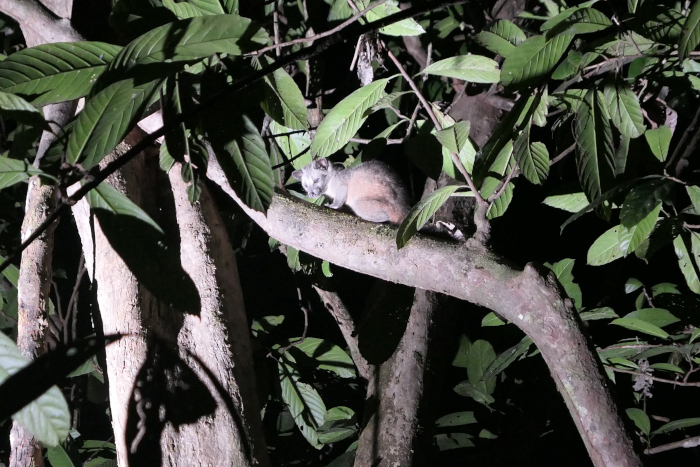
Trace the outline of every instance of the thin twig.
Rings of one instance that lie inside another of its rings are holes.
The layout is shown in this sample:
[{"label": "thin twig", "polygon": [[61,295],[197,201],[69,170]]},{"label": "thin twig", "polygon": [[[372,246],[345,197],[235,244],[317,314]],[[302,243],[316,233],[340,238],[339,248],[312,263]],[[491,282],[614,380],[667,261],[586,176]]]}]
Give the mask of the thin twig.
[{"label": "thin twig", "polygon": [[[353,138],[351,138],[350,141],[351,142],[362,144],[368,144],[375,140],[375,139]],[[386,144],[389,145],[403,144],[404,140],[405,139],[386,139]]]},{"label": "thin twig", "polygon": [[502,181],[500,189],[495,193],[490,196],[487,201],[488,203],[492,203],[496,201],[506,190],[508,185],[516,172],[520,172],[514,167],[508,174],[506,178]]},{"label": "thin twig", "polygon": [[277,10],[277,5],[273,14],[273,27],[274,37],[275,53],[277,57],[280,57],[281,52],[281,48],[279,46],[279,38],[280,40],[279,31],[279,14]]},{"label": "thin twig", "polygon": [[243,89],[272,72],[298,60],[307,60],[324,52],[344,39],[348,40],[408,18],[453,5],[464,3],[468,0],[446,0],[437,4],[431,3],[409,8],[359,27],[345,37],[330,37],[313,45],[287,55],[271,64],[267,65],[232,84],[226,89],[218,93],[207,100],[174,117],[160,128],[147,135],[122,155],[106,164],[104,168],[91,177],[84,179],[85,183],[72,195],[64,199],[25,240],[18,249],[9,254],[0,265],[0,272],[8,267],[24,249],[43,233],[68,207],[73,205],[108,177],[122,167],[137,155],[156,142],[158,138],[164,135],[189,119],[218,104],[224,99]]},{"label": "thin twig", "polygon": [[700,445],[700,436],[686,438],[682,440],[658,446],[653,448],[649,448],[644,451],[644,453],[650,455],[658,453],[667,451],[678,448],[689,448],[696,447]]},{"label": "thin twig", "polygon": [[700,382],[685,382],[677,380],[671,380],[657,377],[644,373],[636,371],[623,369],[614,367],[605,367],[610,369],[615,372],[629,374],[646,378],[659,382],[671,384],[679,386],[694,387],[700,387]]},{"label": "thin twig", "polygon": [[558,155],[549,162],[550,167],[561,160],[573,151],[576,147],[576,143],[573,143],[573,144],[564,150]]},{"label": "thin twig", "polygon": [[272,170],[275,170],[281,167],[291,164],[291,162],[297,159],[308,152],[309,152],[310,148],[310,146],[308,146],[298,154],[293,157],[290,159],[286,160],[286,161],[271,167]]},{"label": "thin twig", "polygon": [[294,40],[278,44],[274,44],[270,46],[257,50],[248,55],[254,55],[256,56],[271,50],[275,49],[279,50],[280,48],[302,43],[307,43],[330,36],[340,31],[356,21],[369,11],[384,3],[389,0],[379,0],[334,28],[310,37],[299,38]]}]

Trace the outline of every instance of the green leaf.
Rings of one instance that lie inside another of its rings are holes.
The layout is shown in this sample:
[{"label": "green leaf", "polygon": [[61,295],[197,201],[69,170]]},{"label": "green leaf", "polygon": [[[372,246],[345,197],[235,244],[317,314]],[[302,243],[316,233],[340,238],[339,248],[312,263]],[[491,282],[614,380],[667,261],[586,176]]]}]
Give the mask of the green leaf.
[{"label": "green leaf", "polygon": [[700,425],[700,418],[687,418],[673,421],[665,424],[656,430],[651,433],[653,435],[665,433],[694,426]]},{"label": "green leaf", "polygon": [[351,409],[347,407],[343,406],[338,406],[330,409],[325,413],[324,420],[327,422],[332,421],[347,420],[352,420],[355,416],[355,412]]},{"label": "green leaf", "polygon": [[542,24],[540,28],[540,31],[544,32],[552,29],[568,18],[573,14],[583,9],[587,9],[591,7],[597,0],[588,1],[574,7],[568,8],[561,12],[557,14],[553,17]]},{"label": "green leaf", "polygon": [[657,337],[664,338],[668,338],[670,335],[660,328],[639,319],[631,318],[619,318],[609,323],[616,325],[635,331],[641,332],[647,334]]},{"label": "green leaf", "polygon": [[276,122],[288,128],[296,130],[307,130],[309,126],[307,118],[307,111],[303,96],[300,90],[294,81],[284,69],[280,68],[269,74],[264,78],[266,85],[265,99],[261,104],[264,111]]},{"label": "green leaf", "polygon": [[152,293],[167,304],[178,310],[198,315],[200,308],[199,294],[193,282],[182,268],[180,260],[180,249],[178,244],[173,244],[167,240],[159,226],[144,212],[124,195],[108,184],[102,183],[86,194],[86,199],[97,217],[101,228],[108,241],[137,279]]},{"label": "green leaf", "polygon": [[497,316],[494,312],[490,312],[482,318],[481,327],[491,327],[505,325],[506,323]]},{"label": "green leaf", "polygon": [[574,213],[578,212],[586,208],[589,204],[587,197],[582,191],[577,193],[570,193],[548,196],[542,203],[546,205],[555,208]]},{"label": "green leaf", "polygon": [[70,457],[62,446],[60,444],[53,447],[47,448],[46,455],[52,467],[75,467]]},{"label": "green leaf", "polygon": [[224,7],[224,3],[219,0],[188,0],[189,2],[202,11],[210,15],[223,15],[228,13],[232,13],[232,11],[227,11]]},{"label": "green leaf", "polygon": [[549,25],[554,19],[542,24],[541,31],[548,31],[547,36],[552,37],[558,34],[568,34],[573,35],[591,33],[605,29],[613,25],[612,21],[600,11],[593,8],[585,8],[575,11],[555,25],[551,27]]},{"label": "green leaf", "polygon": [[[412,18],[406,19],[379,29],[381,33],[392,36],[413,36],[425,33],[425,30]],[[371,23],[401,11],[397,5],[397,2],[391,0],[374,8],[365,14],[367,21]],[[355,4],[359,10],[363,10],[369,6],[371,0],[355,0]]]},{"label": "green leaf", "polygon": [[324,423],[324,418],[327,411],[324,403],[317,391],[309,385],[299,381],[299,375],[293,365],[294,361],[289,355],[285,355],[278,363],[279,375],[283,401],[287,406],[295,422],[308,442],[317,449],[321,449],[322,445],[318,440],[316,429]]},{"label": "green leaf", "polygon": [[694,51],[700,41],[700,2],[696,1],[691,10],[683,25],[683,32],[679,42],[678,56],[681,61],[688,57],[692,51]]},{"label": "green leaf", "polygon": [[645,308],[630,313],[624,316],[624,318],[635,318],[656,326],[662,328],[666,326],[681,321],[667,310],[659,308]]},{"label": "green leaf", "polygon": [[675,365],[668,363],[653,363],[655,364],[651,364],[649,368],[657,370],[660,370],[674,372],[680,374],[685,374],[685,371],[679,367]]},{"label": "green leaf", "polygon": [[631,89],[630,85],[620,79],[618,79],[613,82],[608,82],[605,86],[604,90],[605,102],[614,125],[618,128],[621,134],[630,138],[636,138],[642,135],[646,129],[641,107],[638,99],[635,93]]},{"label": "green leaf", "polygon": [[570,258],[566,258],[551,265],[547,265],[554,273],[561,284],[564,288],[568,297],[572,299],[577,310],[580,309],[582,305],[582,295],[580,286],[574,282],[574,279],[572,271],[575,264],[575,260]]},{"label": "green leaf", "polygon": [[484,340],[476,340],[471,347],[467,359],[467,372],[469,381],[472,386],[488,394],[492,394],[495,388],[496,380],[493,376],[484,378],[486,369],[496,360],[496,355],[491,344]]},{"label": "green leaf", "polygon": [[580,313],[580,318],[584,321],[596,320],[603,319],[608,319],[617,318],[618,316],[611,307],[603,307],[602,308],[598,308],[588,311]]},{"label": "green leaf", "polygon": [[488,406],[496,400],[493,397],[482,389],[478,388],[474,386],[468,381],[463,381],[456,385],[453,389],[456,393],[462,396],[473,398],[475,401]]},{"label": "green leaf", "polygon": [[503,19],[497,21],[481,32],[476,37],[476,41],[491,51],[499,54],[505,57],[519,44],[526,40],[526,36],[522,30],[512,22]]},{"label": "green leaf", "polygon": [[475,38],[476,42],[478,43],[488,50],[503,57],[507,57],[515,48],[515,46],[505,39],[498,35],[492,32],[484,30],[478,33]]},{"label": "green leaf", "polygon": [[527,37],[523,31],[511,21],[503,19],[499,19],[487,28],[487,30],[503,38],[515,46],[519,45],[526,40]]},{"label": "green leaf", "polygon": [[459,347],[455,356],[452,362],[452,366],[463,368],[467,368],[467,358],[469,351],[471,347],[471,342],[466,335],[462,334],[460,337],[460,342]]},{"label": "green leaf", "polygon": [[455,153],[465,167],[468,173],[472,171],[476,151],[468,137],[470,128],[470,122],[457,122],[455,124],[435,133],[436,139],[440,142],[443,147],[443,170],[455,178],[461,179],[461,174],[455,170],[453,162],[450,153]]},{"label": "green leaf", "polygon": [[626,414],[643,433],[648,436],[651,430],[650,420],[646,413],[642,410],[637,408],[626,408]]},{"label": "green leaf", "polygon": [[204,16],[206,13],[191,3],[185,2],[176,3],[174,0],[162,0],[163,5],[171,11],[176,15],[178,19],[183,19],[196,17],[200,16]]},{"label": "green leaf", "polygon": [[74,42],[45,44],[16,52],[0,63],[0,91],[23,95],[36,106],[77,99],[88,94],[93,84],[116,54],[120,51],[121,47],[100,42]]},{"label": "green leaf", "polygon": [[423,70],[423,73],[455,78],[475,83],[497,83],[500,79],[500,73],[497,62],[489,58],[477,55],[463,55],[449,58],[433,63]]},{"label": "green leaf", "polygon": [[616,226],[607,231],[597,239],[588,251],[588,264],[596,266],[603,265],[625,256],[635,250],[649,235],[653,229],[656,223],[661,206],[659,203],[654,210],[638,223],[628,228],[621,225]]},{"label": "green leaf", "polygon": [[476,419],[473,411],[464,411],[460,412],[455,412],[441,417],[437,419],[435,423],[437,427],[443,427],[460,426],[464,425],[477,423]]},{"label": "green leaf", "polygon": [[303,342],[295,345],[291,349],[296,349],[302,352],[318,363],[318,368],[330,371],[343,378],[352,378],[356,377],[353,360],[339,347],[323,339],[306,337]]},{"label": "green leaf", "polygon": [[45,121],[42,113],[37,108],[30,104],[22,98],[13,94],[4,92],[0,92],[0,115],[11,120],[14,120],[18,123],[22,123],[47,130],[49,129],[47,122]]},{"label": "green leaf", "polygon": [[[222,14],[197,17],[179,20],[153,29],[132,41],[119,52],[110,63],[99,81],[101,88],[129,76],[136,76],[144,72],[143,66],[147,64],[149,72],[158,65],[163,71],[159,75],[164,77],[188,63],[194,63],[216,53],[224,53],[237,56],[254,50],[268,43],[267,33],[249,19],[234,15],[226,15]],[[142,71],[131,71],[138,66]]]},{"label": "green leaf", "polygon": [[520,89],[535,84],[552,70],[557,64],[570,44],[573,36],[564,34],[548,40],[543,36],[532,36],[518,46],[515,50],[509,53],[503,64],[501,72],[501,80],[504,86],[516,89]]},{"label": "green leaf", "polygon": [[496,376],[504,371],[509,366],[528,351],[533,342],[530,338],[526,336],[519,343],[503,352],[494,360],[491,363],[485,371],[482,378],[487,380]]},{"label": "green leaf", "polygon": [[566,58],[559,64],[552,74],[552,79],[559,80],[565,80],[573,76],[579,68],[583,56],[580,52],[571,50],[568,54]]},{"label": "green leaf", "polygon": [[259,334],[268,334],[277,326],[283,322],[285,318],[284,315],[272,315],[268,316],[265,316],[259,319],[253,320],[251,327],[251,333],[254,337],[258,337]]},{"label": "green leaf", "polygon": [[136,86],[133,78],[112,84],[107,87],[88,100],[83,110],[78,116],[68,140],[66,156],[67,160],[72,163],[81,163],[85,169],[90,169],[98,164],[103,157],[117,146],[141,118],[148,103],[158,91],[162,82],[156,81]]},{"label": "green leaf", "polygon": [[445,202],[454,192],[463,187],[456,185],[450,185],[439,189],[430,194],[413,207],[401,223],[398,229],[396,239],[397,249],[403,248],[412,237]]},{"label": "green leaf", "polygon": [[592,200],[602,195],[603,191],[614,180],[614,175],[612,131],[610,125],[610,119],[607,109],[604,104],[604,96],[592,87],[586,94],[579,108],[576,119],[575,131],[577,138],[577,165],[580,182],[589,200]]},{"label": "green leaf", "polygon": [[291,129],[281,125],[274,121],[270,125],[270,131],[272,135],[277,135],[274,139],[276,143],[288,160],[290,160],[294,169],[299,170],[313,161],[310,151],[300,156],[299,155],[311,145],[311,140],[308,132],[295,132]]},{"label": "green leaf", "polygon": [[436,445],[440,451],[443,451],[467,447],[473,447],[476,445],[471,440],[472,436],[466,433],[450,433],[448,434],[442,433],[434,436]]},{"label": "green leaf", "polygon": [[[58,386],[52,386],[48,391],[16,413],[11,417],[29,431],[36,439],[48,446],[55,446],[64,441],[68,434],[71,420],[68,406]],[[0,331],[0,383],[30,363],[30,360],[21,354],[14,341],[5,334]]]},{"label": "green leaf", "polygon": [[693,185],[686,185],[686,190],[689,197],[691,201],[696,214],[700,214],[700,187]]},{"label": "green leaf", "polygon": [[621,209],[620,216],[621,224],[626,227],[630,227],[638,223],[656,208],[662,202],[668,200],[673,184],[667,180],[661,179],[656,179],[645,182],[633,188],[626,196]]},{"label": "green leaf", "polygon": [[[514,184],[511,180],[507,185],[502,194],[489,206],[488,215],[489,220],[502,216],[504,214],[513,198]],[[488,191],[491,195],[495,190],[495,188],[500,181],[493,177],[487,177],[482,187],[482,195]]]},{"label": "green leaf", "polygon": [[689,289],[700,295],[700,279],[698,276],[698,252],[700,252],[700,241],[696,233],[690,232],[690,242],[693,255],[689,254],[684,240],[683,235],[676,236],[673,243],[679,266],[685,278]]},{"label": "green leaf", "polygon": [[27,180],[34,175],[42,174],[42,171],[25,161],[13,159],[4,156],[0,156],[0,190],[20,182]]},{"label": "green leaf", "polygon": [[642,282],[635,278],[629,278],[625,284],[625,293],[628,294],[632,293],[639,289],[643,287],[643,286]]},{"label": "green leaf", "polygon": [[521,135],[515,140],[513,154],[524,176],[533,184],[541,185],[547,178],[549,171],[549,155],[545,145],[540,142],[535,142],[530,145],[530,127],[528,125]]},{"label": "green leaf", "polygon": [[655,129],[649,129],[644,134],[652,152],[659,161],[664,162],[668,156],[669,148],[672,136],[672,131],[667,126],[663,125]]},{"label": "green leaf", "polygon": [[222,154],[218,159],[230,185],[247,206],[259,212],[266,212],[272,199],[274,182],[269,158],[263,140],[254,124],[247,116],[243,116],[234,133],[234,138],[225,145],[224,150],[226,154]]},{"label": "green leaf", "polygon": [[319,126],[311,147],[311,153],[314,158],[324,158],[331,155],[343,147],[356,133],[368,117],[364,113],[379,101],[384,95],[384,89],[389,79],[380,79],[353,92],[334,107],[323,120]]}]

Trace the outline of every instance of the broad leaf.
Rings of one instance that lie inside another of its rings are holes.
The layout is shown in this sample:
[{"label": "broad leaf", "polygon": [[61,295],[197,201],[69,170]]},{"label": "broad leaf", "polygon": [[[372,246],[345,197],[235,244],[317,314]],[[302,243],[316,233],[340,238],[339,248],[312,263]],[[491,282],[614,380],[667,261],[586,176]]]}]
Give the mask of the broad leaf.
[{"label": "broad leaf", "polygon": [[10,93],[0,92],[0,115],[8,119],[14,120],[18,123],[23,123],[32,126],[49,130],[48,124],[44,119],[43,114],[36,108],[20,97]]},{"label": "broad leaf", "polygon": [[547,178],[549,171],[549,155],[545,145],[540,142],[535,142],[530,145],[530,127],[528,126],[516,140],[514,144],[513,154],[523,174],[531,183],[541,185]]},{"label": "broad leaf", "polygon": [[599,237],[590,248],[588,252],[588,265],[603,265],[622,257],[626,256],[637,248],[650,234],[656,223],[661,206],[659,203],[654,210],[650,212],[647,216],[636,224],[628,228],[621,225],[616,226],[612,228]]},{"label": "broad leaf", "polygon": [[88,94],[93,84],[116,54],[120,51],[121,47],[100,42],[75,42],[63,43],[45,44],[23,50],[10,55],[7,59],[0,62],[0,90],[24,96],[35,105],[42,105],[77,99]]},{"label": "broad leaf", "polygon": [[[409,18],[379,29],[381,33],[392,36],[413,36],[422,34],[426,31],[413,19]],[[401,11],[398,6],[398,1],[390,0],[374,8],[364,15],[370,23],[381,19]],[[359,10],[363,10],[370,5],[371,0],[355,0],[355,4]]]},{"label": "broad leaf", "polygon": [[103,157],[117,146],[141,118],[148,103],[158,91],[161,85],[161,80],[140,85],[136,85],[133,79],[116,82],[104,89],[88,100],[83,111],[79,114],[69,137],[66,155],[67,160],[72,163],[81,163],[85,169],[89,169],[97,165]]},{"label": "broad leaf", "polygon": [[365,112],[379,101],[384,95],[384,89],[388,81],[387,79],[380,79],[355,91],[340,102],[328,113],[319,126],[311,148],[311,153],[314,158],[325,158],[342,148],[355,134],[367,118]]},{"label": "broad leaf", "polygon": [[674,185],[670,181],[663,179],[657,179],[645,182],[633,188],[626,196],[621,209],[620,216],[621,224],[626,227],[630,227],[638,223],[658,206],[662,202],[668,199]]},{"label": "broad leaf", "polygon": [[669,337],[668,333],[658,327],[641,320],[634,318],[619,318],[609,323],[624,327],[631,330],[640,332],[651,335],[656,337],[665,338]]},{"label": "broad leaf", "polygon": [[645,308],[630,313],[624,316],[624,318],[633,318],[641,320],[661,328],[680,321],[680,319],[676,317],[667,310],[659,308]]},{"label": "broad leaf", "polygon": [[424,73],[455,78],[474,83],[497,83],[500,78],[500,73],[497,62],[489,58],[476,55],[465,55],[448,58],[433,63],[423,70]]},{"label": "broad leaf", "polygon": [[696,1],[691,10],[683,25],[683,33],[680,39],[678,52],[680,61],[687,58],[700,42],[700,2]]},{"label": "broad leaf", "polygon": [[574,282],[574,278],[572,273],[575,262],[575,259],[567,258],[551,265],[547,265],[554,273],[562,286],[563,286],[567,294],[573,301],[576,309],[580,309],[582,305],[582,295],[580,286]]},{"label": "broad leaf", "polygon": [[700,214],[700,187],[693,185],[686,185],[686,191],[691,201],[694,210],[696,214]]},{"label": "broad leaf", "polygon": [[278,367],[283,401],[287,406],[295,422],[308,442],[317,449],[321,449],[322,445],[318,440],[316,429],[324,423],[324,418],[327,410],[323,401],[317,391],[309,385],[299,381],[299,375],[296,369],[294,360],[287,354],[278,363]]},{"label": "broad leaf", "polygon": [[400,249],[405,246],[410,239],[444,203],[454,192],[462,187],[458,185],[451,185],[439,189],[430,194],[413,207],[406,217],[399,226],[396,239],[397,248]]},{"label": "broad leaf", "polygon": [[487,368],[484,373],[483,378],[486,379],[494,377],[501,373],[509,366],[529,350],[533,343],[531,339],[526,336],[519,343],[500,354]]},{"label": "broad leaf", "polygon": [[246,205],[257,211],[266,212],[272,199],[274,182],[269,157],[263,140],[254,124],[247,116],[243,116],[241,121],[236,126],[233,139],[224,146],[225,154],[219,155],[218,160],[231,186]]},{"label": "broad leaf", "polygon": [[174,13],[179,19],[183,19],[196,17],[201,16],[208,14],[208,13],[200,9],[191,3],[185,2],[181,2],[177,3],[173,0],[163,0],[163,5]]},{"label": "broad leaf", "polygon": [[489,50],[505,57],[518,45],[527,39],[524,33],[518,26],[507,20],[498,20],[486,29],[477,34],[476,41]]},{"label": "broad leaf", "polygon": [[9,158],[4,156],[0,156],[0,190],[15,184],[29,179],[31,176],[44,173],[42,171],[25,161],[18,160]]},{"label": "broad leaf", "polygon": [[436,420],[435,423],[437,427],[460,426],[464,425],[478,423],[474,416],[474,412],[470,411],[464,411],[462,412],[455,412],[441,417]]},{"label": "broad leaf", "polygon": [[495,388],[496,380],[494,377],[485,377],[485,373],[490,364],[496,360],[496,355],[491,344],[484,340],[476,340],[471,347],[467,359],[467,372],[469,381],[472,386],[488,394],[492,394]]},{"label": "broad leaf", "polygon": [[[99,81],[100,88],[123,78],[146,73],[153,78],[164,77],[189,63],[193,63],[216,53],[225,53],[231,55],[238,55],[254,50],[267,43],[268,39],[267,33],[249,19],[234,15],[209,15],[181,20],[152,29],[125,46],[114,58]],[[141,73],[131,70],[135,67],[140,67]]]},{"label": "broad leaf", "polygon": [[636,95],[632,90],[629,84],[619,79],[612,82],[607,83],[604,89],[605,102],[609,113],[615,126],[620,130],[621,134],[630,138],[636,138],[642,135],[646,128],[642,111],[639,101]]},{"label": "broad leaf", "polygon": [[300,351],[313,360],[318,366],[318,368],[330,371],[343,378],[351,378],[356,377],[353,360],[339,347],[323,339],[306,337],[303,342],[296,344],[290,350],[295,349]]},{"label": "broad leaf", "polygon": [[651,430],[650,426],[650,420],[646,413],[642,410],[637,408],[629,408],[625,410],[628,416],[642,432],[648,436]]},{"label": "broad leaf", "polygon": [[696,233],[690,233],[690,245],[692,254],[689,253],[683,235],[676,236],[673,243],[679,266],[689,288],[689,289],[700,295],[700,278],[698,272],[700,253],[700,240]]},{"label": "broad leaf", "polygon": [[587,198],[583,192],[576,193],[570,193],[548,196],[542,203],[551,207],[564,210],[568,212],[576,213],[587,207],[589,203]]},{"label": "broad leaf", "polygon": [[665,424],[656,430],[652,432],[653,435],[670,432],[676,430],[690,427],[700,425],[700,418],[687,418],[685,419],[675,420]]},{"label": "broad leaf", "polygon": [[153,294],[167,304],[178,310],[192,314],[198,314],[200,309],[200,298],[194,283],[182,268],[180,260],[180,245],[168,240],[158,225],[144,212],[124,195],[106,183],[102,183],[86,195],[86,199],[97,218],[104,234],[111,245],[137,279]]},{"label": "broad leaf", "polygon": [[591,7],[598,0],[592,0],[580,4],[574,7],[568,8],[560,13],[556,13],[557,10],[555,5],[553,13],[555,15],[542,24],[539,31],[548,31],[555,27],[568,18],[573,14],[583,9],[587,9]]},{"label": "broad leaf", "polygon": [[591,33],[605,29],[613,25],[612,21],[600,11],[593,8],[583,8],[572,13],[567,17],[552,27],[550,24],[555,20],[551,20],[543,24],[541,31],[547,31],[549,37],[559,34],[568,34],[573,35]]},{"label": "broad leaf", "polygon": [[580,182],[589,200],[599,197],[610,183],[614,177],[612,130],[609,122],[610,118],[607,109],[604,104],[604,96],[593,88],[586,93],[577,114],[575,131],[577,139],[577,164]]},{"label": "broad leaf", "polygon": [[662,162],[665,162],[668,156],[669,148],[672,136],[672,131],[667,126],[663,125],[655,129],[649,129],[644,134],[647,141],[652,152],[657,159]]},{"label": "broad leaf", "polygon": [[619,318],[612,308],[608,307],[603,307],[601,308],[596,308],[589,311],[583,312],[579,314],[580,318],[584,321]]},{"label": "broad leaf", "polygon": [[[22,425],[37,439],[48,446],[55,446],[64,440],[68,434],[71,419],[67,404],[59,388],[53,385],[50,389],[33,402],[14,414],[12,418]],[[22,368],[30,364],[30,360],[22,355],[14,341],[0,331],[0,382],[4,382],[8,377],[16,373]]]},{"label": "broad leaf", "polygon": [[265,99],[261,104],[264,111],[274,120],[281,125],[294,130],[306,130],[309,126],[307,118],[307,111],[303,95],[294,81],[284,69],[280,68],[265,77],[266,89]]},{"label": "broad leaf", "polygon": [[440,451],[444,451],[448,450],[475,446],[474,442],[471,441],[472,435],[465,433],[458,432],[456,433],[441,433],[434,436],[435,440],[435,443]]},{"label": "broad leaf", "polygon": [[508,54],[502,67],[501,78],[503,85],[515,89],[520,89],[536,83],[555,67],[568,47],[574,36],[563,34],[548,40],[543,36],[533,36],[522,43],[513,51]]},{"label": "broad leaf", "polygon": [[292,166],[298,170],[312,162],[311,152],[307,150],[311,144],[310,136],[308,132],[293,131],[292,129],[283,126],[273,121],[270,125],[270,131],[275,141],[286,157],[287,160],[291,160]]}]

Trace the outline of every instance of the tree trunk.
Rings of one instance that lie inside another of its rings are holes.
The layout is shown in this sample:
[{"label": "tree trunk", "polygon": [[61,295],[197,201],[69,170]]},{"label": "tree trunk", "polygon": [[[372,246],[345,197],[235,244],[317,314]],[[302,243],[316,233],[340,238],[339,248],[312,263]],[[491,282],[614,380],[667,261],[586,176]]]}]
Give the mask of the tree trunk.
[{"label": "tree trunk", "polygon": [[[195,206],[187,200],[184,183],[180,180],[180,170],[176,166],[170,173],[175,211],[160,217],[176,216],[180,231],[183,267],[197,285],[203,307],[199,316],[184,316],[162,305],[139,283],[107,241],[98,222],[94,222],[94,246],[91,240],[88,204],[82,199],[74,208],[88,268],[97,283],[97,296],[105,335],[119,333],[126,335],[121,340],[107,347],[107,371],[110,393],[110,402],[119,466],[127,466],[129,452],[125,432],[127,424],[127,410],[136,378],[148,352],[148,336],[152,334],[179,347],[181,356],[198,375],[218,403],[213,415],[199,418],[195,423],[180,425],[177,431],[169,423],[164,429],[160,442],[164,465],[229,465],[234,466],[269,465],[256,396],[249,336],[235,259],[222,222],[205,187],[200,200]],[[140,205],[151,203],[158,197],[154,188],[165,179],[157,180],[157,158],[151,153],[147,162],[142,154],[107,181]],[[202,362],[234,401],[237,414],[242,420],[246,433],[241,433],[210,378],[199,366],[198,360]],[[135,130],[103,163],[123,153],[139,132]],[[252,460],[245,456],[249,442]],[[161,200],[157,204],[162,207],[169,205]]]},{"label": "tree trunk", "polygon": [[[45,331],[48,325],[47,320],[52,269],[53,236],[56,224],[49,227],[22,252],[18,283],[18,318],[17,343],[21,353],[32,360],[45,352]],[[21,231],[22,242],[45,220],[47,215],[57,204],[56,191],[54,186],[44,185],[37,175],[30,179],[28,188],[24,219]],[[13,422],[10,438],[11,450],[10,465],[14,467],[43,465],[41,446],[18,422]],[[55,130],[66,123],[72,112],[73,106],[70,102],[45,107],[45,117],[49,120],[57,123],[51,127]],[[55,137],[54,133],[45,131],[42,136],[37,153],[37,161],[41,158]]]}]

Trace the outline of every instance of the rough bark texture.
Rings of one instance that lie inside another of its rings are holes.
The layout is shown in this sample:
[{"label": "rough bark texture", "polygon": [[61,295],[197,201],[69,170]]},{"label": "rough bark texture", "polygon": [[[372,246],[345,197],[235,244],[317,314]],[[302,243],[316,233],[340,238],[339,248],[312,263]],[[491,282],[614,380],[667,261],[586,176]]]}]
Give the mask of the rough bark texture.
[{"label": "rough bark texture", "polygon": [[[18,317],[17,344],[22,354],[32,360],[45,352],[45,331],[47,327],[47,318],[51,280],[51,269],[53,246],[54,223],[22,253],[18,284]],[[57,200],[55,186],[43,185],[39,177],[35,176],[30,179],[27,194],[24,219],[21,231],[22,242],[44,221],[49,211],[55,208]],[[43,465],[41,445],[22,427],[14,421],[10,436],[11,451],[10,462],[11,467]],[[69,119],[72,103],[63,103],[45,107],[45,117],[60,126]],[[52,132],[43,132],[37,154],[37,160],[42,157],[49,145],[55,138]]]},{"label": "rough bark texture", "polygon": [[386,280],[450,295],[489,308],[519,326],[538,346],[565,401],[596,466],[632,466],[641,465],[610,395],[593,349],[581,333],[573,307],[562,295],[553,277],[545,278],[530,264],[523,271],[512,266],[504,259],[476,244],[459,245],[420,236],[413,239],[401,251],[395,248],[395,229],[388,226],[371,224],[351,216],[280,195],[275,195],[266,216],[246,208],[229,186],[218,164],[213,158],[209,166],[208,176],[218,184],[271,236],[286,244],[346,268]]},{"label": "rough bark texture", "polygon": [[[169,174],[181,237],[182,266],[196,284],[201,298],[202,308],[199,316],[186,315],[178,339],[178,346],[196,355],[209,368],[236,403],[236,408],[243,418],[251,443],[256,465],[269,465],[257,400],[250,338],[236,262],[223,222],[207,188],[203,186],[199,201],[193,204],[187,199],[186,184],[182,181],[180,164],[175,164]],[[213,416],[200,418],[196,424],[182,426],[178,433],[169,428],[164,434],[162,443],[174,446],[168,454],[170,465],[210,465],[242,466],[253,465],[244,458],[242,444],[246,441],[246,433],[239,433],[233,420],[226,410],[223,401],[217,399],[217,409]],[[199,368],[184,352],[180,354],[194,368]],[[199,371],[199,377],[207,383],[208,378]],[[211,393],[216,394],[214,386],[207,384]]]},{"label": "rough bark texture", "polygon": [[[84,39],[72,27],[69,20],[59,16],[44,5],[38,1],[28,0],[0,0],[0,11],[13,18],[19,23],[29,47],[45,43],[64,42],[71,42]],[[63,3],[58,0],[53,0],[48,5],[54,7],[61,3],[59,14],[65,14],[66,9],[71,2]]]},{"label": "rough bark texture", "polygon": [[361,433],[354,465],[358,467],[370,466],[385,467],[413,466],[413,443],[418,425],[418,415],[419,403],[423,390],[430,319],[435,303],[434,299],[436,294],[423,290],[416,290],[414,300],[406,330],[393,356],[381,366],[370,381],[367,396],[367,405],[372,412]]}]

